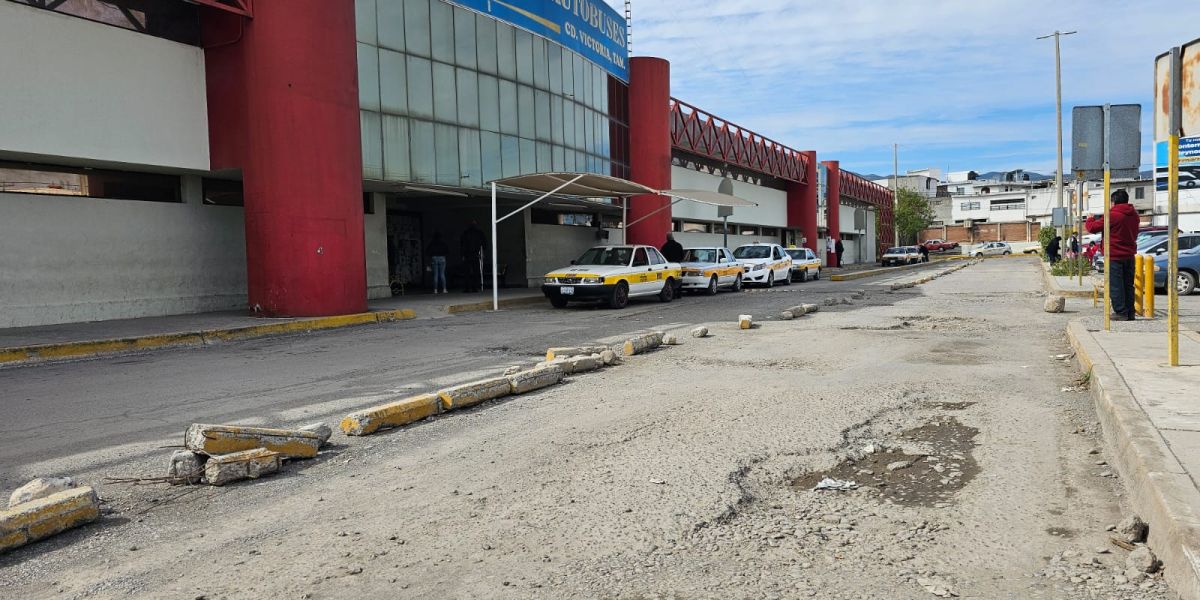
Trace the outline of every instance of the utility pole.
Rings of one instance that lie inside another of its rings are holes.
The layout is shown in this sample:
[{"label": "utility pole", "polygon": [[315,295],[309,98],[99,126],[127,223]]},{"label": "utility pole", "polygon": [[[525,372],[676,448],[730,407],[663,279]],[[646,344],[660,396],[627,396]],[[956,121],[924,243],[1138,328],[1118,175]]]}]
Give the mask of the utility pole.
[{"label": "utility pole", "polygon": [[894,235],[893,246],[897,248],[900,244],[899,242],[898,219],[898,193],[899,189],[898,170],[898,144],[894,144],[894,163],[893,186],[893,231]]},{"label": "utility pole", "polygon": [[1064,206],[1063,173],[1063,144],[1062,121],[1061,61],[1060,40],[1061,36],[1076,34],[1076,31],[1062,32],[1056,30],[1053,34],[1037,37],[1038,40],[1046,39],[1053,37],[1055,41],[1056,106],[1057,128],[1057,168],[1055,182],[1057,198],[1057,207],[1061,210]]}]

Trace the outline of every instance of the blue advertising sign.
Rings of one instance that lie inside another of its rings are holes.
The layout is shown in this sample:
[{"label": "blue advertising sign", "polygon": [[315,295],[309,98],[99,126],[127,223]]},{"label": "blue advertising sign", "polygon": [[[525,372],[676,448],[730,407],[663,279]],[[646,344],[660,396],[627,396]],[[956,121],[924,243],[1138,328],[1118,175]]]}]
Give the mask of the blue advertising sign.
[{"label": "blue advertising sign", "polygon": [[603,0],[449,0],[450,2],[494,17],[551,40],[580,54],[622,80],[628,81],[628,57],[625,19]]},{"label": "blue advertising sign", "polygon": [[[1200,136],[1180,138],[1179,147],[1179,189],[1191,189],[1200,187]],[[1158,141],[1155,147],[1155,170],[1156,190],[1163,191],[1168,189],[1169,152],[1166,141]]]}]

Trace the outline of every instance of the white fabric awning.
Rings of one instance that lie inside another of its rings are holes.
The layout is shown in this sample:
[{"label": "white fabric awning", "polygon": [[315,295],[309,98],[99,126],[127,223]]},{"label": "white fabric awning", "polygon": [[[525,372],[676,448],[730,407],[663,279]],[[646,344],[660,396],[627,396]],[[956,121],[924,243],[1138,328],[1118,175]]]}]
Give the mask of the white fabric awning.
[{"label": "white fabric awning", "polygon": [[645,194],[658,194],[655,189],[623,179],[605,175],[586,173],[537,173],[504,178],[493,181],[496,185],[536,192],[589,197],[624,197]]}]

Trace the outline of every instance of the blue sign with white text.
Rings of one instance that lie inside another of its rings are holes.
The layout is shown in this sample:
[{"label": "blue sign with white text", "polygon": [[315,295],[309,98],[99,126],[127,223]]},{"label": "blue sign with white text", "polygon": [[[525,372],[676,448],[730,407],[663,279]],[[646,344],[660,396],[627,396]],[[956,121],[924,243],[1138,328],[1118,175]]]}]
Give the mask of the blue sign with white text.
[{"label": "blue sign with white text", "polygon": [[613,75],[628,82],[628,55],[625,19],[603,0],[448,0],[452,3],[489,15],[537,34],[574,51],[604,68]]}]

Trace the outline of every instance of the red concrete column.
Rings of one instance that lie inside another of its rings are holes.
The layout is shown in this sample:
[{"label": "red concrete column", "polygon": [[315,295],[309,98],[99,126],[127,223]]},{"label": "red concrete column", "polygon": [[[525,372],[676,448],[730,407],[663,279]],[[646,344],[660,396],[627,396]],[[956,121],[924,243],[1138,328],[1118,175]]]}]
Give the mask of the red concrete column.
[{"label": "red concrete column", "polygon": [[[268,316],[319,316],[366,311],[366,290],[361,143],[360,138],[354,0],[268,0],[255,3],[255,17],[244,21],[239,37],[227,38],[224,44],[205,52],[210,97],[225,95],[209,107],[214,168],[242,168],[243,174],[249,305],[253,313]],[[230,31],[228,17],[205,15],[205,37],[211,39],[214,31]]]},{"label": "red concrete column", "polygon": [[[828,236],[832,236],[835,241],[840,240],[840,168],[839,161],[823,161],[822,164],[826,166],[827,174],[827,217],[826,221]],[[829,250],[827,254],[827,264],[836,265],[836,254]]]},{"label": "red concrete column", "polygon": [[818,208],[817,203],[818,181],[816,151],[808,151],[803,153],[807,159],[805,179],[807,183],[788,182],[786,191],[787,195],[788,227],[801,229],[801,235],[806,239],[803,246],[816,251],[818,238],[817,215]]},{"label": "red concrete column", "polygon": [[[667,60],[650,57],[633,57],[630,62],[629,103],[630,180],[660,190],[671,188],[670,96],[670,68]],[[628,243],[647,244],[660,247],[665,243],[667,234],[671,228],[671,210],[666,208],[626,229]],[[653,195],[634,196],[629,202],[628,219],[632,222],[656,210],[670,205],[668,197]]]}]

